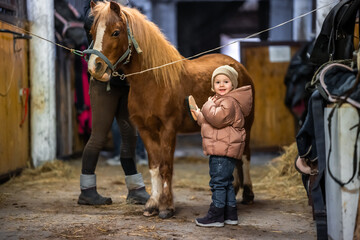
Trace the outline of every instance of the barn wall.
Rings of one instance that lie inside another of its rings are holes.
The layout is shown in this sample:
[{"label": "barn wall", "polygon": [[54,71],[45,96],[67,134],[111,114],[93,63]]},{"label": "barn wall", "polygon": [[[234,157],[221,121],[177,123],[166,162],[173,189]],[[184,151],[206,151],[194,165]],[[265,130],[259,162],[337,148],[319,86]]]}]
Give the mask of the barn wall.
[{"label": "barn wall", "polygon": [[255,119],[251,134],[251,146],[255,149],[265,150],[277,148],[291,144],[295,141],[296,126],[294,118],[284,104],[286,89],[284,82],[284,78],[286,74],[290,59],[277,62],[277,61],[270,61],[269,46],[285,46],[290,48],[290,57],[292,57],[298,49],[300,45],[295,43],[242,43],[241,48],[242,61],[244,65],[253,79],[255,87]]},{"label": "barn wall", "polygon": [[[0,32],[0,119],[0,176],[3,176],[16,170],[25,167],[29,158],[29,102],[26,103],[26,95],[20,96],[21,90],[29,87],[28,70],[28,40],[18,39],[14,42],[12,34]],[[0,22],[0,29],[10,30],[20,32],[18,29],[4,22]],[[22,126],[19,126],[24,116],[25,120]],[[25,110],[26,104],[28,113],[25,116]]]}]

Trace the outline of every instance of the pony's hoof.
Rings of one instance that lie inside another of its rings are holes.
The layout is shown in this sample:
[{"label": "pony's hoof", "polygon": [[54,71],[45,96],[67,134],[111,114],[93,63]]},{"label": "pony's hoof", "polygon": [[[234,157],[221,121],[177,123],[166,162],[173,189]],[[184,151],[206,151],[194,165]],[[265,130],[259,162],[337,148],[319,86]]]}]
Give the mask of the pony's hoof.
[{"label": "pony's hoof", "polygon": [[247,185],[244,185],[243,195],[243,199],[241,203],[245,205],[250,205],[254,203],[254,194],[252,190],[252,187]]},{"label": "pony's hoof", "polygon": [[163,219],[172,218],[170,217],[174,216],[174,209],[168,209],[160,211],[159,216],[159,218]]},{"label": "pony's hoof", "polygon": [[148,208],[144,210],[143,216],[149,217],[154,216],[159,214],[159,213],[158,209],[154,208]]}]

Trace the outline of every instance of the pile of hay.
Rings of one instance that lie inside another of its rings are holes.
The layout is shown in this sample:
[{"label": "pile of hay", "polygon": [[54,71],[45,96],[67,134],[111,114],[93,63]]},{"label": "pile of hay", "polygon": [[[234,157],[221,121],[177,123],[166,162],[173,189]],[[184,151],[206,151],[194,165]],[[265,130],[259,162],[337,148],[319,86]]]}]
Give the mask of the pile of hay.
[{"label": "pile of hay", "polygon": [[260,191],[265,193],[269,195],[274,199],[286,199],[303,201],[307,201],[306,191],[305,190],[301,178],[301,174],[297,172],[294,166],[294,162],[296,157],[298,153],[296,143],[294,143],[289,146],[284,148],[284,153],[279,157],[272,160],[267,166],[267,174],[254,184],[255,191]]},{"label": "pile of hay", "polygon": [[63,161],[59,160],[55,160],[47,162],[46,162],[42,165],[40,167],[34,168],[29,167],[24,169],[19,177],[14,178],[9,181],[10,182],[25,182],[33,180],[48,179],[64,179],[64,178],[68,179],[74,177],[74,169],[70,165]]}]

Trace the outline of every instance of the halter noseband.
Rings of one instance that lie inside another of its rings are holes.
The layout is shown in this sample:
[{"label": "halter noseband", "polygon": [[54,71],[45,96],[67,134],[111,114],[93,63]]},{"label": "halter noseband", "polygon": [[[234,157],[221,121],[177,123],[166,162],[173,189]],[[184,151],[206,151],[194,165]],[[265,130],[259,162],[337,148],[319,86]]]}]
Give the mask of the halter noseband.
[{"label": "halter noseband", "polygon": [[128,47],[124,54],[118,59],[114,65],[110,62],[110,61],[104,54],[99,51],[95,49],[93,49],[94,42],[93,40],[88,48],[89,49],[84,50],[83,53],[88,54],[94,54],[101,58],[108,66],[112,71],[113,75],[116,71],[116,68],[118,64],[122,62],[125,58],[127,60],[123,63],[124,65],[130,62],[130,58],[132,53],[131,49],[133,44],[137,53],[141,55],[142,51],[132,33],[130,28],[125,14],[124,14],[126,22],[127,29],[128,43]]}]

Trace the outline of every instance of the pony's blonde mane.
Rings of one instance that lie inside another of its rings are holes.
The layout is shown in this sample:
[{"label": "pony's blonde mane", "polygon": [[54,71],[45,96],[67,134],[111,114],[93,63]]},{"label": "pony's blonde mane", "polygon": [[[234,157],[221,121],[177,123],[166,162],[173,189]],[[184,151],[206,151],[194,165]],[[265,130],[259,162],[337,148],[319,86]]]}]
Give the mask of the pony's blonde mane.
[{"label": "pony's blonde mane", "polygon": [[[183,59],[181,55],[177,50],[166,38],[157,26],[151,22],[142,14],[138,10],[120,5],[122,11],[126,16],[133,34],[143,52],[141,54],[141,69],[144,70],[151,68],[160,66],[165,64]],[[180,60],[180,62],[147,72],[147,73],[152,74],[158,84],[164,84],[165,87],[175,88],[179,83],[181,74],[184,70],[184,62]],[[110,2],[99,2],[93,10],[93,14],[95,17],[94,22],[102,15],[104,17],[111,15],[104,12],[110,9],[108,6]]]}]

